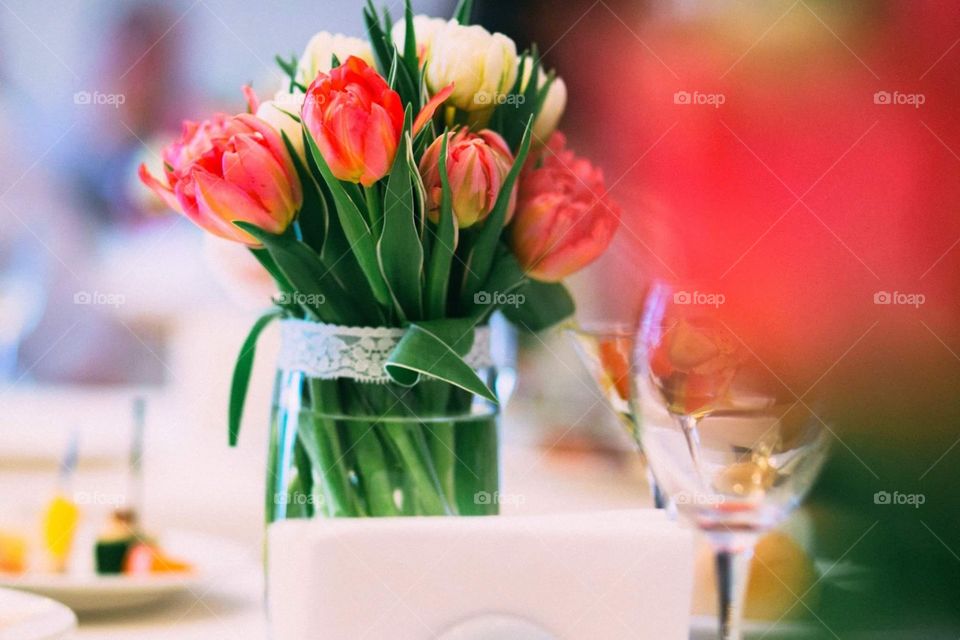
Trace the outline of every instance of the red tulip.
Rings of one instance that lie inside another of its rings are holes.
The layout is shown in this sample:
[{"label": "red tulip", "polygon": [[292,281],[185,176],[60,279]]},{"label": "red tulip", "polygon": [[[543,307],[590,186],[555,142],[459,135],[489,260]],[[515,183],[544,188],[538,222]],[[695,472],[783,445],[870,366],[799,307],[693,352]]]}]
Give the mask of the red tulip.
[{"label": "red tulip", "polygon": [[[455,133],[448,133],[446,166],[452,193],[452,206],[454,215],[460,228],[465,228],[483,220],[488,216],[495,204],[514,159],[507,144],[500,135],[487,129],[474,134],[465,129],[461,129]],[[427,193],[428,215],[435,223],[438,219],[442,196],[439,163],[443,140],[441,135],[428,148],[420,162],[420,170]],[[508,206],[506,221],[512,217],[516,201],[516,188]]]},{"label": "red tulip", "polygon": [[260,244],[252,236],[233,225],[233,221],[244,221],[272,233],[279,233],[287,228],[302,204],[302,191],[295,169],[280,136],[268,124],[249,114],[232,117],[219,113],[202,123],[184,122],[181,138],[163,150],[165,183],[151,175],[143,164],[139,170],[140,179],[172,208],[182,213],[202,228],[217,236],[255,246]]},{"label": "red tulip", "polygon": [[542,153],[539,166],[525,170],[521,177],[517,214],[511,232],[512,245],[517,258],[530,277],[541,281],[556,282],[589,264],[607,249],[619,224],[619,207],[608,197],[602,171],[565,148],[565,136],[555,132]]},{"label": "red tulip", "polygon": [[[335,177],[341,180],[370,186],[389,173],[398,148],[403,127],[404,111],[400,97],[375,70],[358,57],[350,56],[343,64],[327,73],[320,72],[308,88],[301,114],[303,123],[315,141],[320,152]],[[451,86],[434,96],[417,117],[414,126],[414,134],[431,118],[434,112],[452,90]]]}]

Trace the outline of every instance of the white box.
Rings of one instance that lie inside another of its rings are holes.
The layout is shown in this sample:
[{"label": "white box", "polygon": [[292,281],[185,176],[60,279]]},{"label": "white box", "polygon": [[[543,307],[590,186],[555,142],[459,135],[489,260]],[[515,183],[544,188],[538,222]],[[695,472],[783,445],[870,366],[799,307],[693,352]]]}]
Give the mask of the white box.
[{"label": "white box", "polygon": [[687,640],[693,577],[692,535],[662,513],[650,509],[564,515],[290,520],[271,525],[268,535],[268,607],[272,639],[281,640],[425,640],[443,637],[450,640],[608,640],[612,639]]}]

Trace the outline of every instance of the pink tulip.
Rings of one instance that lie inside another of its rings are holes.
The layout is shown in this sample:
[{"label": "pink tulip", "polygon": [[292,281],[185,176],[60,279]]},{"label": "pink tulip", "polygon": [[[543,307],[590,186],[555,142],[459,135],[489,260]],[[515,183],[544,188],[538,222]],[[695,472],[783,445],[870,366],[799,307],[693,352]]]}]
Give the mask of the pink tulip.
[{"label": "pink tulip", "polygon": [[184,121],[181,137],[163,150],[165,182],[151,175],[143,164],[138,171],[141,180],[169,205],[212,234],[252,246],[260,246],[258,241],[234,225],[233,221],[245,221],[271,233],[280,233],[287,228],[302,204],[302,191],[294,166],[279,134],[265,122],[247,113],[232,117],[219,113],[200,123]]},{"label": "pink tulip", "polygon": [[[315,141],[320,152],[336,179],[370,186],[386,175],[392,166],[400,141],[403,126],[404,110],[400,97],[375,70],[358,57],[351,56],[342,64],[328,73],[320,72],[308,88],[301,113],[303,123]],[[451,85],[432,98],[417,117],[414,126],[414,135],[431,118],[435,110],[452,91]]]},{"label": "pink tulip", "polygon": [[[464,128],[454,133],[448,133],[446,167],[451,189],[453,213],[460,228],[466,228],[484,220],[492,210],[514,161],[508,146],[501,136],[489,129],[474,133]],[[419,167],[427,193],[428,217],[435,222],[438,220],[442,196],[439,161],[444,137],[440,135],[426,150]],[[510,222],[516,203],[516,188],[513,189],[506,215],[506,222]]]},{"label": "pink tulip", "polygon": [[515,256],[531,278],[547,282],[557,282],[590,263],[607,249],[619,224],[620,209],[610,198],[606,190],[602,171],[565,148],[565,136],[556,132],[543,150],[539,165],[525,170],[521,177],[517,214],[510,234]]}]

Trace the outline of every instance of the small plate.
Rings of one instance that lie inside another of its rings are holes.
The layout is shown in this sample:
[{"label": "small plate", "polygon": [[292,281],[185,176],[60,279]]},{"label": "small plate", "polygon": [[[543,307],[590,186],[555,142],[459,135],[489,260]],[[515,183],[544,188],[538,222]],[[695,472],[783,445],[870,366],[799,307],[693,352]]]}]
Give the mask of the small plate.
[{"label": "small plate", "polygon": [[48,597],[64,604],[81,614],[87,613],[134,608],[150,604],[195,587],[201,579],[194,573],[179,575],[164,575],[135,577],[118,575],[104,576],[68,576],[35,574],[13,578],[0,578],[0,585]]},{"label": "small plate", "polygon": [[[810,630],[809,625],[787,621],[779,621],[745,620],[742,626],[743,634],[746,639],[766,637],[770,640],[790,640],[808,637]],[[717,617],[696,615],[691,617],[691,640],[716,640],[718,627]]]},{"label": "small plate", "polygon": [[231,567],[246,561],[250,554],[247,549],[231,541],[196,533],[182,532],[169,532],[159,537],[164,550],[175,557],[184,559],[194,567],[190,572],[136,576],[114,575],[86,575],[30,573],[18,576],[0,575],[0,587],[7,587],[46,596],[64,604],[81,614],[136,608],[158,602],[180,593],[193,591],[200,592],[201,586],[217,576],[221,576]]},{"label": "small plate", "polygon": [[64,605],[44,597],[7,589],[0,589],[0,636],[5,640],[58,640],[69,637],[76,627],[77,620],[73,612]]}]

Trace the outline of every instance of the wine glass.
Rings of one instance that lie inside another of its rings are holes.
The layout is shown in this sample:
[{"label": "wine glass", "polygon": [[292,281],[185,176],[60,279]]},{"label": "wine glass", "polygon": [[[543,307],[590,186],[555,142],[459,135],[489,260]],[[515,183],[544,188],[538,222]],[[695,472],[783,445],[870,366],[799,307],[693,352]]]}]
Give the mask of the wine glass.
[{"label": "wine glass", "polygon": [[719,639],[738,640],[748,566],[758,537],[782,521],[808,491],[824,461],[828,446],[828,428],[804,400],[795,396],[730,327],[735,314],[722,312],[723,296],[659,282],[649,291],[635,342],[634,381],[642,418],[641,440],[654,473],[679,512],[704,532],[714,548],[719,600]]},{"label": "wine glass", "polygon": [[[639,418],[633,397],[630,370],[630,361],[634,347],[634,331],[631,325],[611,322],[585,324],[569,327],[566,331],[571,338],[580,359],[607,403],[643,453],[642,445],[639,436]],[[667,507],[667,501],[648,465],[646,465],[647,480],[655,507],[659,509]]]}]

